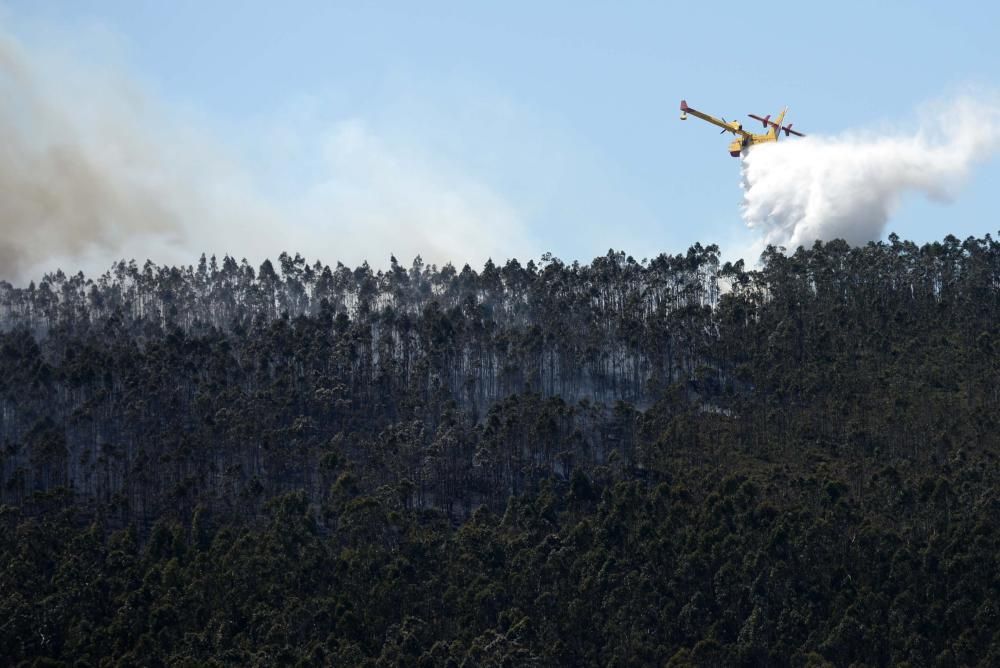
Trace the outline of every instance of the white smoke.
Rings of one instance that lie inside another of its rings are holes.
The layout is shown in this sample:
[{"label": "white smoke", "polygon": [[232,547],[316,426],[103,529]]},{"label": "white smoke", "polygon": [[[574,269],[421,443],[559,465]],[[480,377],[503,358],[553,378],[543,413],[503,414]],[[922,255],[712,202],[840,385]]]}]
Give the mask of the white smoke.
[{"label": "white smoke", "polygon": [[[192,264],[202,252],[260,261],[284,251],[304,253],[310,261],[385,264],[391,252],[405,261],[419,254],[428,262],[481,262],[490,256],[501,261],[532,247],[516,209],[471,175],[420,147],[387,140],[363,118],[334,118],[306,132],[291,123],[268,129],[303,148],[295,155],[258,155],[256,161],[240,159],[199,123],[161,103],[124,68],[112,61],[96,61],[84,50],[24,42],[0,26],[0,278],[21,282],[57,268],[101,273],[120,257],[164,263]],[[267,185],[277,173],[295,174],[300,161],[313,161],[319,168],[278,195]]]},{"label": "white smoke", "polygon": [[743,217],[748,226],[762,233],[764,243],[793,249],[816,241],[841,238],[854,245],[878,239],[902,197],[911,191],[944,202],[954,197],[973,166],[1000,151],[1000,102],[987,96],[963,97],[947,104],[940,104],[926,110],[917,129],[910,133],[848,133],[834,137],[811,136],[753,147],[743,160]]}]

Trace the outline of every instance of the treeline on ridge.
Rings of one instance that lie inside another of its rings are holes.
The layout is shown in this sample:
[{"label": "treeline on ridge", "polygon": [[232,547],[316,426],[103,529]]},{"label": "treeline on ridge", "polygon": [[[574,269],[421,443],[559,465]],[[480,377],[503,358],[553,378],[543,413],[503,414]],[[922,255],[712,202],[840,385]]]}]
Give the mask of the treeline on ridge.
[{"label": "treeline on ridge", "polygon": [[772,665],[989,665],[1000,657],[997,456],[1000,392],[1000,244],[988,236],[916,246],[896,238],[855,248],[837,240],[788,253],[768,248],[757,269],[720,261],[715,245],[639,261],[614,250],[588,264],[489,262],[481,269],[392,264],[387,271],[324,267],[287,254],[256,269],[227,257],[181,268],[119,263],[96,280],[56,273],[24,288],[0,282],[0,520],[4,525],[0,653],[15,660],[42,657],[121,662],[376,665]]}]

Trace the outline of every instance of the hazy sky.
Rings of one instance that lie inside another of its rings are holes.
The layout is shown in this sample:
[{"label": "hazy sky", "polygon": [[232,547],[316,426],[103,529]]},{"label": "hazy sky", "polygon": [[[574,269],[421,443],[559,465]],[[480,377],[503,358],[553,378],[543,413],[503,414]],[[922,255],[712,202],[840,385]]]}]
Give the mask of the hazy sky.
[{"label": "hazy sky", "polygon": [[[913,125],[921,106],[971,89],[1000,90],[999,8],[987,2],[682,3],[660,2],[347,3],[321,2],[66,2],[0,2],[1,35],[16,40],[21,59],[47,76],[41,103],[68,117],[49,144],[63,142],[70,132],[87,133],[131,99],[139,110],[80,143],[85,158],[117,138],[119,124],[132,133],[107,169],[116,184],[135,147],[149,145],[158,158],[143,164],[142,194],[115,210],[129,216],[147,199],[176,199],[164,216],[190,218],[152,244],[142,232],[122,231],[121,242],[82,251],[79,243],[17,266],[18,271],[56,261],[102,262],[108,254],[147,254],[161,260],[194,262],[193,249],[248,257],[287,249],[324,260],[384,264],[391,251],[407,261],[415,251],[435,262],[536,257],[547,250],[566,260],[591,258],[615,246],[639,258],[683,250],[694,241],[719,243],[730,255],[751,246],[755,236],[740,219],[740,166],[726,152],[727,139],[697,120],[678,121],[678,100],[729,119],[790,109],[789,120],[806,133],[835,134],[848,130]],[[911,196],[890,219],[888,229],[918,241],[997,232],[995,193],[1000,167],[995,159],[976,170],[956,201],[946,205]],[[93,102],[83,84],[97,79]],[[44,189],[53,176],[47,171],[35,186]],[[7,125],[28,134],[20,120]]]}]

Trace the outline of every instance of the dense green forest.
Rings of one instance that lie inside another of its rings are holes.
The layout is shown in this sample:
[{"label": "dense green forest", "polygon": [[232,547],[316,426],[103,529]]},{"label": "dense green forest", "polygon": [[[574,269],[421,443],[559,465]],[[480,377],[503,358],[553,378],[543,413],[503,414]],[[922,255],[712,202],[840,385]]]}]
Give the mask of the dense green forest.
[{"label": "dense green forest", "polygon": [[768,248],[756,269],[721,261],[715,245],[640,261],[616,251],[581,265],[546,255],[536,262],[456,268],[392,262],[388,270],[333,268],[285,254],[256,268],[228,257],[179,268],[121,262],[97,279],[55,273],[21,288],[0,281],[0,661],[10,665],[675,666],[1000,666],[1000,243],[988,236],[918,245],[896,238],[855,248],[838,240],[789,253]]}]

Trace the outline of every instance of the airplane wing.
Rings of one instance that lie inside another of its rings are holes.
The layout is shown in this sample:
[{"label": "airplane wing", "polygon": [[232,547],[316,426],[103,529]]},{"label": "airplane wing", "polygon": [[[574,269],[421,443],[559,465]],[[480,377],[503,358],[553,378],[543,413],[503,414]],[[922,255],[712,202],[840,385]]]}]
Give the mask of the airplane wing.
[{"label": "airplane wing", "polygon": [[786,126],[782,126],[775,122],[770,120],[770,116],[762,117],[752,114],[748,114],[749,117],[759,121],[766,127],[768,125],[777,129],[785,132],[786,136],[791,134],[801,137],[805,136],[804,134],[792,129],[792,123]]},{"label": "airplane wing", "polygon": [[685,100],[681,100],[680,109],[684,114],[690,114],[708,122],[736,135],[746,137],[750,137],[751,133],[741,129],[737,129],[722,120],[703,113],[688,106]]}]

